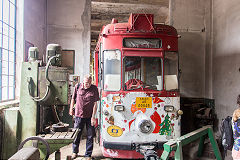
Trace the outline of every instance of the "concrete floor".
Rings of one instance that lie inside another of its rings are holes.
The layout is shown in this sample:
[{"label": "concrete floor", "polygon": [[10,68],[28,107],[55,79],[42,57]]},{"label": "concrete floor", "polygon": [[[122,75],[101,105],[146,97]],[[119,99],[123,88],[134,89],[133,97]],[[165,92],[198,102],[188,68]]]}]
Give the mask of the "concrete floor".
[{"label": "concrete floor", "polygon": [[[102,154],[100,146],[94,142],[94,147],[92,156],[95,160],[106,159],[108,158],[104,158]],[[61,159],[64,160],[68,157],[66,156],[71,156],[72,152],[72,144],[65,146],[60,149],[61,155]],[[85,147],[86,143],[86,139],[82,139],[79,148],[79,154],[78,152],[79,156],[74,160],[81,160],[84,156],[86,145]],[[54,157],[54,153],[50,155],[49,159],[54,160],[55,156]]]},{"label": "concrete floor", "polygon": [[[208,158],[204,157],[200,158],[196,158],[197,146],[190,145],[183,148],[183,152],[184,160],[215,160],[215,158]],[[94,160],[112,160],[111,158],[107,158],[103,157],[99,144],[96,144],[94,140],[94,147],[92,156]],[[66,160],[67,156],[71,156],[72,152],[72,144],[65,146],[60,149],[61,155],[61,160]],[[76,159],[76,160],[80,160],[84,157],[85,149],[86,139],[82,139],[79,148],[79,155]],[[55,157],[54,153],[50,155],[49,159],[54,160],[55,158]],[[225,160],[231,160],[231,154],[228,154],[228,157],[225,158]]]}]

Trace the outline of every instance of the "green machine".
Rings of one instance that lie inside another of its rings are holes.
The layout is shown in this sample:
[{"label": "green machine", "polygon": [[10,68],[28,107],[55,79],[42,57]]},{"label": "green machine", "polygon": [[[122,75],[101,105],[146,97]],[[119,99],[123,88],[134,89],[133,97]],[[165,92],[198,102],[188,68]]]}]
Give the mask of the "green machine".
[{"label": "green machine", "polygon": [[[73,139],[76,134],[76,130],[72,130],[68,127],[72,127],[72,117],[68,115],[68,107],[70,96],[69,79],[69,69],[65,67],[61,67],[61,47],[57,44],[48,44],[46,51],[46,58],[47,62],[45,66],[41,61],[37,61],[39,52],[36,47],[30,47],[29,52],[29,61],[22,64],[21,80],[20,97],[20,115],[21,123],[19,128],[21,128],[21,139],[22,141],[32,136],[47,137],[47,141],[49,144],[52,153],[60,148],[72,142]],[[39,144],[40,152],[45,150],[44,145],[42,145],[40,141]],[[61,134],[61,136],[52,136],[57,134]],[[65,140],[63,135],[67,135]],[[59,139],[57,138],[62,137]]]}]

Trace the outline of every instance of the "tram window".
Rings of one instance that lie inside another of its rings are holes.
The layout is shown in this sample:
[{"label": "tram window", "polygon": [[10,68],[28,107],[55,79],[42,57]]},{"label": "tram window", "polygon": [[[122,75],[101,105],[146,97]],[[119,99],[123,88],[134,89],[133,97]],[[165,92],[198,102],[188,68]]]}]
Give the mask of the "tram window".
[{"label": "tram window", "polygon": [[104,60],[103,65],[104,73],[103,71],[104,76],[103,83],[104,90],[112,91],[116,91],[120,90],[121,86],[120,83],[121,85],[121,52],[118,50],[111,50],[109,51],[104,51],[103,54],[103,58]]},{"label": "tram window", "polygon": [[178,81],[177,77],[178,73],[178,54],[175,52],[165,52],[164,65],[165,82],[165,89],[168,90],[173,90],[178,89]]},{"label": "tram window", "polygon": [[126,57],[125,56],[123,66],[124,64],[124,73],[123,75],[124,85],[123,85],[125,90],[130,90],[138,88],[142,88],[142,89],[146,88],[154,90],[162,90],[162,82],[157,79],[158,76],[162,77],[162,59],[159,57]]},{"label": "tram window", "polygon": [[123,47],[130,48],[161,48],[161,40],[156,38],[155,39],[151,38],[152,39],[148,38],[147,39],[145,38],[125,38],[123,41]]}]

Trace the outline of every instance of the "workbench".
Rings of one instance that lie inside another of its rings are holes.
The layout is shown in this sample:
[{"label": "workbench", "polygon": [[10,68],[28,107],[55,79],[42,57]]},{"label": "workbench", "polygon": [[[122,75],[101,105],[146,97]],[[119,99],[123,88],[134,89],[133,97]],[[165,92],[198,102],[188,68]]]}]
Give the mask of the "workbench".
[{"label": "workbench", "polygon": [[[71,144],[76,137],[79,132],[79,129],[69,129],[69,131],[67,132],[55,132],[48,134],[43,134],[37,135],[40,137],[44,139],[49,144],[50,148],[50,154],[56,151],[55,155],[55,159],[60,159],[60,152],[59,150],[60,148],[65,146]],[[46,147],[42,142],[38,141],[38,147],[40,151],[41,156],[41,159],[45,157],[46,153]]]}]

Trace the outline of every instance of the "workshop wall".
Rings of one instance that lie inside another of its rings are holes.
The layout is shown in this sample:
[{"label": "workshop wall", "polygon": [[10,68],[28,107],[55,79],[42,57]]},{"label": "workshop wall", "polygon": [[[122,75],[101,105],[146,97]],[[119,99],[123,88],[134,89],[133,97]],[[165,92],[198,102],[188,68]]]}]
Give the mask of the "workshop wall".
[{"label": "workshop wall", "polygon": [[240,84],[239,86],[240,78],[240,47],[239,43],[240,37],[240,29],[239,31],[240,19],[239,15],[240,13],[240,8],[239,1],[237,0],[226,1],[222,0],[214,0],[213,7],[213,97],[215,100],[216,105],[216,109],[219,120],[220,120],[228,115],[232,115],[233,111],[237,108],[236,101],[237,95],[240,94]]},{"label": "workshop wall", "polygon": [[[38,47],[40,54],[39,58],[41,59],[43,54],[44,55],[45,55],[46,45],[46,0],[25,0],[24,3],[24,47],[29,44],[30,45],[31,44],[35,46],[36,47]],[[24,53],[24,55],[26,54],[28,53]]]},{"label": "workshop wall", "polygon": [[86,74],[89,73],[90,53],[90,29],[91,7],[91,1],[85,0],[73,0],[69,1],[63,0],[47,0],[47,43],[57,43],[61,45],[63,49],[75,50],[75,66],[74,70],[76,75],[80,75],[81,81],[85,73]]},{"label": "workshop wall", "polygon": [[16,24],[17,28],[16,33],[16,92],[15,90],[16,95],[16,99],[19,99],[20,91],[20,86],[21,68],[22,62],[26,59],[27,53],[27,49],[24,47],[32,45],[39,48],[40,53],[39,58],[41,59],[43,54],[45,54],[46,42],[46,0],[24,0],[24,4],[22,1],[16,1],[17,3],[17,19]]},{"label": "workshop wall", "polygon": [[180,68],[182,72],[180,79],[180,86],[181,96],[186,97],[198,97],[211,98],[211,60],[208,58],[212,56],[211,55],[209,43],[210,42],[209,38],[211,29],[211,6],[211,2],[207,0],[198,0],[194,1],[188,0],[180,0],[182,1],[174,0],[170,0],[170,18],[169,23],[174,26],[177,30],[180,36],[179,40]]},{"label": "workshop wall", "polygon": [[24,4],[22,1],[17,1],[17,31],[16,52],[16,99],[19,99],[20,93],[21,66],[23,61],[25,61],[26,57],[28,54],[27,48],[24,47],[32,45],[38,48],[40,53],[39,58],[40,59],[41,59],[43,54],[45,54],[46,42],[46,0],[24,0]]}]

